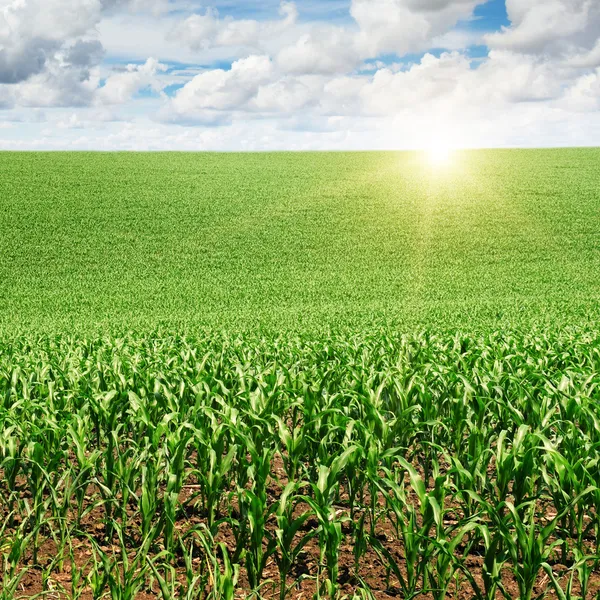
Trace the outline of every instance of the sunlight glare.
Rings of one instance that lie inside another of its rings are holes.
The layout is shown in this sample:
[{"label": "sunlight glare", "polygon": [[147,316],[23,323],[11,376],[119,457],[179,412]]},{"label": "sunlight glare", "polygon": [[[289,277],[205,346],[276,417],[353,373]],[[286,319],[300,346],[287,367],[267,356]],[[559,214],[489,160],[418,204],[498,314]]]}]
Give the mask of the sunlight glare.
[{"label": "sunlight glare", "polygon": [[453,149],[448,145],[439,143],[441,144],[435,144],[429,147],[426,151],[429,162],[433,165],[439,165],[437,166],[447,165],[451,161],[453,153]]}]

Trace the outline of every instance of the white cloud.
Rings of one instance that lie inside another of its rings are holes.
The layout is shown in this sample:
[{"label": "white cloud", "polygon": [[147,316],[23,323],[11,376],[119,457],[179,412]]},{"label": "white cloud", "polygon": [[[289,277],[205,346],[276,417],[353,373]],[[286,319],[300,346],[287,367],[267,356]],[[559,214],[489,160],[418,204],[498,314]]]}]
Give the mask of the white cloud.
[{"label": "white cloud", "polygon": [[238,110],[248,104],[257,94],[261,85],[270,81],[274,73],[273,63],[268,56],[252,55],[234,62],[230,70],[216,69],[207,71],[197,75],[188,83],[178,91],[168,107],[163,111],[162,118],[168,121],[174,121],[195,122],[209,124],[220,122],[224,117],[218,114],[227,111]]},{"label": "white cloud", "polygon": [[43,72],[48,64],[60,60],[70,48],[71,52],[76,51],[79,63],[83,62],[87,65],[101,56],[101,50],[97,44],[77,42],[77,38],[88,35],[101,18],[105,5],[101,0],[0,0],[0,83],[18,83]]},{"label": "white cloud", "polygon": [[595,72],[581,76],[567,92],[562,101],[562,105],[568,110],[586,112],[593,112],[600,111],[600,67]]},{"label": "white cloud", "polygon": [[262,113],[284,115],[292,114],[317,105],[322,87],[321,79],[311,76],[298,78],[294,77],[284,77],[272,83],[268,83],[259,87],[256,94],[249,104],[249,109]]},{"label": "white cloud", "polygon": [[581,66],[591,66],[600,62],[600,3],[596,0],[506,0],[507,12],[512,25],[500,32],[490,34],[486,36],[486,42],[492,47],[565,59],[572,59]]},{"label": "white cloud", "polygon": [[58,116],[53,126],[59,129],[92,129],[103,128],[105,124],[119,120],[116,114],[104,108],[96,110],[84,110],[63,115]]},{"label": "white cloud", "polygon": [[360,97],[367,112],[371,114],[387,115],[394,114],[412,106],[421,106],[425,103],[441,100],[447,104],[453,101],[454,97],[470,77],[469,63],[465,57],[457,53],[443,54],[439,59],[431,55],[425,55],[420,63],[412,67],[408,70],[395,73],[387,69],[380,69],[373,77],[360,91]]},{"label": "white cloud", "polygon": [[159,63],[155,58],[149,58],[144,65],[128,65],[125,71],[113,75],[108,78],[103,86],[96,92],[96,101],[100,104],[121,104],[126,102],[137,92],[145,88],[150,88],[157,92],[162,91],[163,86],[157,77],[158,72],[163,72],[167,69],[166,65]]},{"label": "white cloud", "polygon": [[303,73],[332,74],[341,73],[353,70],[361,61],[362,55],[357,45],[355,36],[345,29],[337,27],[319,27],[301,36],[295,43],[285,47],[280,51],[277,57],[277,64],[284,71],[298,74]]},{"label": "white cloud", "polygon": [[[40,132],[40,128],[22,117],[42,107],[46,126],[35,147],[103,147],[144,148],[167,147],[227,149],[381,147],[420,145],[439,135],[465,145],[558,144],[563,139],[580,144],[598,134],[600,124],[600,1],[596,0],[506,0],[511,26],[486,36],[467,24],[476,6],[485,0],[348,0],[346,21],[306,20],[293,2],[284,1],[271,17],[238,19],[186,0],[0,0],[0,106],[3,125],[1,147],[18,147],[18,132]],[[484,42],[490,45],[489,55],[473,62],[465,48]],[[410,63],[402,55],[423,52],[423,58]],[[170,84],[183,86],[169,97],[164,90]],[[439,56],[426,52],[435,47],[449,49]],[[186,63],[175,69],[166,67],[168,62]],[[156,92],[149,97],[138,93],[147,89]],[[297,4],[302,11],[311,8],[305,2]],[[210,67],[216,63],[232,64],[222,68]]]},{"label": "white cloud", "polygon": [[[16,85],[0,85],[0,105],[4,99],[8,106],[39,107],[68,106],[84,106],[91,102],[99,80],[95,72],[82,71],[78,69],[64,68],[57,62],[53,61],[41,73],[33,75]],[[82,73],[87,73],[83,78]]]},{"label": "white cloud", "polygon": [[27,0],[0,0],[0,104],[10,105],[17,104],[25,106],[80,105],[90,102],[98,82],[94,68],[100,64],[104,54],[103,46],[97,38],[96,27],[107,12],[122,9],[151,11],[154,15],[168,7],[168,0]]},{"label": "white cloud", "polygon": [[[578,110],[590,110],[596,101],[596,79],[585,78],[574,80],[560,77],[550,63],[531,56],[496,50],[475,70],[466,54],[458,52],[443,53],[439,58],[427,53],[420,62],[402,70],[384,67],[367,74],[332,76],[314,74],[297,76],[286,74],[265,56],[253,56],[235,63],[230,71],[218,69],[198,75],[178,93],[162,116],[165,121],[203,124],[228,123],[276,117],[281,119],[286,128],[323,129],[323,119],[332,119],[340,127],[347,118],[383,119],[426,115],[435,130],[444,129],[444,123],[468,122],[473,124],[496,116],[500,110],[510,114],[513,106],[530,105],[541,113],[546,109],[565,113],[570,104]],[[290,125],[289,117],[294,117],[296,124]]]},{"label": "white cloud", "polygon": [[452,121],[431,114],[424,110],[402,112],[393,117],[367,119],[358,117],[328,118],[317,123],[313,119],[307,129],[300,118],[282,120],[278,119],[246,120],[211,128],[180,127],[143,120],[127,123],[119,122],[103,124],[102,128],[76,128],[58,129],[55,125],[50,127],[41,136],[39,126],[10,127],[0,131],[0,147],[7,149],[39,148],[44,149],[157,150],[161,149],[184,150],[223,150],[398,149],[409,149],[446,139],[464,146],[543,146],[588,145],[600,135],[600,112],[572,114],[556,108],[525,103],[498,110],[488,107],[478,107],[477,111],[467,108]]},{"label": "white cloud", "polygon": [[111,3],[114,5],[125,4],[132,13],[137,13],[141,11],[144,11],[156,16],[160,16],[174,8],[174,6],[167,0],[104,0],[105,4],[109,4]]},{"label": "white cloud", "polygon": [[262,22],[250,19],[238,20],[229,17],[221,19],[217,10],[213,8],[207,8],[203,14],[194,14],[174,26],[166,38],[171,41],[176,40],[187,45],[194,50],[205,49],[216,47],[243,47],[262,48],[264,40],[270,40],[286,31],[296,23],[298,16],[298,11],[294,2],[283,1],[280,6],[281,20]]},{"label": "white cloud", "polygon": [[[475,7],[486,0],[361,0],[351,0],[350,13],[356,24],[342,27],[323,23],[297,24],[298,10],[292,2],[281,2],[282,19],[278,21],[237,20],[232,18],[221,19],[216,9],[206,9],[204,13],[193,15],[173,27],[167,39],[171,41],[176,40],[197,51],[219,48],[248,47],[262,51],[273,51],[279,68],[289,73],[311,73],[332,74],[349,71],[358,67],[364,59],[376,57],[383,53],[405,53],[422,51],[435,39],[445,41],[440,36],[448,34],[459,20],[469,18]],[[459,39],[448,37],[447,42],[456,45]],[[460,39],[464,41],[467,37],[463,34]]]},{"label": "white cloud", "polygon": [[406,53],[424,50],[433,39],[449,31],[459,20],[469,18],[477,5],[483,3],[483,0],[352,0],[351,13],[358,25],[360,30],[358,43],[364,55],[375,56],[381,53],[396,53],[401,55]]}]

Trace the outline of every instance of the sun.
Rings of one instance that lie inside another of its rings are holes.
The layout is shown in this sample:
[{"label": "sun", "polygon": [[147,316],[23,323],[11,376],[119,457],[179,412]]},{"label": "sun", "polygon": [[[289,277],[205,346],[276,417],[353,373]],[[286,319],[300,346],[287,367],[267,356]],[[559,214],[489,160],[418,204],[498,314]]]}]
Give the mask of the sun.
[{"label": "sun", "polygon": [[429,161],[432,165],[436,165],[440,166],[449,164],[452,159],[454,151],[451,146],[443,143],[434,143],[425,150]]}]

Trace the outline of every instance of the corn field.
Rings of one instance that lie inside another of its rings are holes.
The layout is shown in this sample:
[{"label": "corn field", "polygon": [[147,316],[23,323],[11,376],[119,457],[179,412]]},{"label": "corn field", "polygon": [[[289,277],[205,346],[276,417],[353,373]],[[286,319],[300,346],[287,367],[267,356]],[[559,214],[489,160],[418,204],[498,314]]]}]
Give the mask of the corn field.
[{"label": "corn field", "polygon": [[557,334],[516,332],[470,336],[365,334],[312,337],[243,335],[124,337],[23,337],[0,347],[0,598],[180,599],[287,598],[545,598],[600,598],[599,540],[600,530],[600,336],[572,330]]}]

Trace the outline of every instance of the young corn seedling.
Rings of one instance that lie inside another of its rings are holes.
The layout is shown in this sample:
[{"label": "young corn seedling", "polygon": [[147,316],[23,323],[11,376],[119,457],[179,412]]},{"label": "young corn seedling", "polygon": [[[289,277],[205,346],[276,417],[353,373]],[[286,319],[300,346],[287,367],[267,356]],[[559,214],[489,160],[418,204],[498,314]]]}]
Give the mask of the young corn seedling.
[{"label": "young corn seedling", "polygon": [[22,445],[18,440],[17,436],[18,432],[15,426],[12,426],[4,428],[0,437],[0,456],[1,460],[0,467],[2,469],[8,492],[8,498],[4,498],[4,494],[1,499],[7,503],[7,512],[9,516],[9,526],[14,527],[15,503],[18,493],[16,483],[17,478],[22,467]]},{"label": "young corn seedling", "polygon": [[85,572],[89,564],[85,563],[81,566],[75,557],[72,545],[70,543],[69,551],[70,573],[70,600],[78,600],[83,596],[86,591],[86,581]]},{"label": "young corn seedling", "polygon": [[348,600],[377,600],[372,590],[366,582],[360,579],[360,584],[354,591],[352,597],[348,596]]},{"label": "young corn seedling", "polygon": [[[82,415],[74,415],[73,421],[67,425],[67,438],[69,445],[73,450],[77,463],[77,474],[71,482],[72,492],[76,500],[77,507],[76,516],[76,525],[80,526],[83,515],[85,498],[89,485],[95,474],[94,469],[100,457],[100,450],[95,450],[88,454],[87,447],[88,425]],[[63,515],[67,506],[63,507]]]},{"label": "young corn seedling", "polygon": [[483,590],[480,589],[476,582],[472,578],[470,581],[477,597],[486,600],[495,600],[497,596],[499,590],[507,600],[512,600],[502,584],[502,571],[504,566],[509,558],[509,554],[505,549],[503,542],[503,536],[499,532],[497,527],[488,527],[488,525],[480,523],[477,528],[478,537],[484,545],[483,562],[481,574],[483,581]]},{"label": "young corn seedling", "polygon": [[359,449],[355,446],[351,446],[338,456],[334,458],[329,466],[322,464],[318,465],[318,482],[310,484],[314,497],[302,496],[302,500],[308,504],[319,522],[318,535],[321,554],[321,564],[326,563],[327,577],[323,582],[324,589],[330,598],[335,598],[338,588],[339,548],[343,539],[342,524],[348,521],[349,517],[344,517],[334,504],[339,492],[340,481],[351,457]]},{"label": "young corn seedling", "polygon": [[[518,511],[510,502],[503,503],[507,510],[506,517],[496,524],[502,536],[502,541],[512,561],[514,575],[518,585],[520,600],[531,600],[535,584],[542,565],[547,562],[556,548],[562,544],[562,540],[550,541],[551,536],[557,526],[556,518],[548,525],[540,529],[536,520],[536,507],[534,501],[528,501],[525,506],[521,506]],[[521,514],[525,515],[525,521],[521,519]]]},{"label": "young corn seedling", "polygon": [[51,497],[45,499],[44,497],[49,485],[49,478],[46,466],[51,472],[56,469],[56,464],[61,459],[56,456],[54,463],[46,464],[43,446],[37,442],[32,442],[28,445],[27,452],[28,457],[26,461],[28,474],[28,487],[31,495],[32,505],[33,508],[29,516],[31,520],[33,529],[33,561],[34,565],[38,565],[39,535],[41,530],[44,525],[48,523],[44,516],[51,502]]},{"label": "young corn seedling", "polygon": [[[551,539],[566,511],[571,510],[571,505],[557,515],[546,525],[540,524],[536,514],[537,509],[535,500],[530,500],[520,507],[516,507],[510,502],[504,503],[507,510],[505,517],[501,517],[501,512],[490,506],[488,508],[488,515],[502,536],[502,542],[510,557],[513,567],[513,571],[518,585],[521,600],[531,600],[534,588],[538,575],[544,564],[548,562],[557,548],[563,544],[564,540]],[[573,505],[594,488],[590,488],[571,501]]]},{"label": "young corn seedling", "polygon": [[165,456],[167,483],[163,499],[164,534],[166,551],[170,552],[173,548],[175,536],[175,526],[179,504],[179,495],[184,484],[185,470],[185,458],[187,447],[191,440],[192,434],[191,428],[184,424],[166,438]]},{"label": "young corn seedling", "polygon": [[308,509],[295,518],[294,513],[301,499],[297,494],[306,484],[302,482],[295,482],[291,481],[285,488],[278,501],[276,513],[277,527],[275,534],[275,541],[277,550],[275,557],[278,566],[280,583],[279,594],[280,600],[284,600],[290,590],[287,583],[287,578],[307,543],[316,535],[316,531],[312,530],[304,534],[299,533],[310,515]]},{"label": "young corn seedling", "polygon": [[[258,454],[258,449],[250,445],[248,449],[251,456],[251,462],[248,468],[248,478],[251,485],[251,489],[243,489],[238,487],[237,496],[240,515],[238,526],[248,529],[247,548],[245,554],[245,563],[251,589],[256,592],[261,585],[262,575],[267,562],[274,552],[276,545],[275,540],[266,529],[266,521],[270,514],[275,510],[275,506],[269,507],[267,493],[267,481],[269,477],[274,451],[265,447]],[[251,444],[249,438],[246,443]]]},{"label": "young corn seedling", "polygon": [[472,583],[473,580],[470,573],[463,565],[464,556],[468,554],[469,544],[461,557],[457,556],[457,548],[473,530],[477,528],[477,521],[467,522],[457,527],[445,528],[442,519],[436,525],[436,539],[430,539],[429,543],[435,548],[434,555],[426,568],[429,591],[435,600],[445,600],[449,594],[449,588],[456,574],[463,572]]},{"label": "young corn seedling", "polygon": [[35,533],[35,529],[26,533],[27,523],[23,522],[19,527],[7,527],[11,523],[10,514],[3,524],[0,530],[0,557],[2,561],[2,570],[0,574],[0,600],[14,600],[18,587],[22,579],[27,572],[27,568],[20,566],[27,550],[29,544]]},{"label": "young corn seedling", "polygon": [[134,600],[145,585],[148,571],[147,559],[151,538],[146,538],[136,550],[134,558],[130,560],[123,530],[119,524],[115,522],[114,529],[118,539],[119,547],[118,552],[111,555],[107,554],[91,537],[95,556],[99,557],[104,572],[102,578],[98,578],[94,583],[97,584],[97,593],[102,594],[102,585],[105,584],[111,600]]},{"label": "young corn seedling", "polygon": [[[179,542],[186,569],[186,583],[182,584],[179,580],[177,571],[170,561],[171,554],[165,552],[155,557],[147,556],[147,562],[158,583],[161,596],[163,600],[198,600],[203,597],[208,580],[203,564],[194,564],[194,542],[187,549],[183,539],[179,538]],[[196,530],[194,533],[198,536],[202,535],[201,531]],[[163,557],[167,562],[162,562]]]},{"label": "young corn seedling", "polygon": [[221,561],[216,553],[214,540],[209,530],[206,529],[200,533],[197,529],[194,533],[199,541],[205,552],[209,574],[209,590],[205,600],[234,600],[235,591],[239,580],[240,566],[236,563],[232,563],[227,546],[222,542],[216,545],[216,549],[221,556]]},{"label": "young corn seedling", "polygon": [[162,564],[157,566],[158,561],[158,557],[154,559],[147,558],[148,564],[152,572],[158,583],[160,592],[160,597],[164,600],[174,600],[179,599],[183,600],[185,597],[185,593],[179,583],[176,569],[169,563]]},{"label": "young corn seedling", "polygon": [[382,465],[390,460],[390,458],[397,454],[397,449],[393,447],[385,450],[383,448],[373,436],[369,435],[368,439],[365,441],[366,453],[364,470],[369,492],[370,501],[368,509],[369,514],[370,534],[374,538],[380,510],[379,503],[379,488],[377,483],[381,477],[382,469]]},{"label": "young corn seedling", "polygon": [[[406,566],[406,575],[402,574],[389,554],[382,545],[372,538],[371,543],[376,551],[384,558],[398,579],[404,594],[407,598],[413,598],[421,591],[419,585],[427,586],[427,566],[433,562],[437,547],[429,541],[440,534],[443,526],[442,508],[439,501],[443,501],[445,481],[443,477],[437,477],[433,492],[427,492],[424,481],[411,464],[401,457],[397,457],[397,461],[409,476],[411,490],[416,495],[419,505],[418,509],[412,502],[407,495],[403,478],[397,484],[394,475],[387,469],[383,469],[384,476],[378,482],[378,487],[386,500],[387,514],[403,546]],[[436,534],[432,533],[435,528]]]},{"label": "young corn seedling", "polygon": [[[543,569],[549,578],[556,594],[559,600],[586,600],[590,597],[589,592],[590,577],[598,564],[599,560],[598,556],[583,556],[576,549],[574,553],[575,562],[570,569],[570,573],[566,585],[563,590],[559,579],[554,572],[550,564],[546,563],[542,565]],[[579,594],[574,593],[574,587],[576,578],[579,584]]]},{"label": "young corn seedling", "polygon": [[283,419],[274,414],[273,418],[277,424],[277,429],[280,443],[284,445],[285,451],[281,455],[284,464],[284,468],[289,481],[294,481],[299,473],[302,459],[305,454],[306,437],[303,434],[303,429],[301,425],[297,425],[291,429],[284,423]]},{"label": "young corn seedling", "polygon": [[369,542],[375,537],[367,534],[365,523],[365,521],[367,514],[364,510],[358,519],[359,520],[353,521],[351,520],[353,528],[353,544],[354,566],[354,579],[359,580],[360,576],[361,562],[366,554],[369,547]]},{"label": "young corn seedling", "polygon": [[207,565],[208,557],[204,551],[200,556],[195,556],[196,552],[197,544],[193,539],[194,534],[197,537],[204,534],[196,527],[186,534],[186,538],[192,539],[187,548],[185,545],[185,539],[180,537],[181,553],[184,559],[185,567],[186,585],[185,592],[186,596],[184,600],[192,600],[197,597],[203,597],[209,581],[209,571]]},{"label": "young corn seedling", "polygon": [[496,501],[500,507],[505,507],[504,503],[510,491],[514,499],[513,506],[524,507],[527,499],[534,496],[538,478],[541,476],[534,466],[538,461],[539,451],[539,435],[531,433],[529,425],[521,425],[517,430],[510,446],[507,441],[508,432],[504,430],[500,434],[497,441],[496,458]]},{"label": "young corn seedling", "polygon": [[92,542],[92,553],[93,559],[91,563],[90,569],[86,577],[87,584],[92,595],[92,600],[99,600],[105,597],[105,591],[107,587],[109,578],[109,573],[104,562],[98,552],[95,545]]},{"label": "young corn seedling", "polygon": [[[566,565],[569,548],[568,540],[573,540],[575,546],[581,553],[584,545],[584,540],[594,528],[594,519],[590,519],[586,526],[586,520],[589,516],[593,495],[598,488],[593,476],[590,472],[595,470],[598,464],[598,457],[584,457],[571,461],[561,454],[547,438],[542,438],[545,455],[545,464],[541,465],[542,478],[552,498],[555,510],[563,515],[556,533],[562,536],[565,542],[562,547],[563,552],[562,561]],[[581,497],[581,501],[573,504],[572,499],[581,494],[590,486],[589,493]]]},{"label": "young corn seedling", "polygon": [[[141,492],[139,500],[139,506],[141,538],[145,539],[150,533],[155,526],[155,520],[159,504],[157,491],[158,487],[158,471],[154,457],[148,457],[141,469]],[[158,526],[155,536],[159,534]]]},{"label": "young corn seedling", "polygon": [[234,444],[228,444],[228,430],[226,426],[218,423],[213,414],[212,431],[195,433],[193,442],[197,455],[197,465],[191,474],[199,480],[201,501],[207,517],[207,524],[213,536],[216,532],[219,507],[223,494],[229,483],[235,459],[238,453],[238,446]]},{"label": "young corn seedling", "polygon": [[102,504],[105,515],[104,519],[105,525],[105,538],[108,543],[113,539],[114,526],[115,507],[117,500],[117,490],[118,486],[117,475],[117,468],[116,463],[118,459],[119,449],[119,433],[123,425],[119,425],[113,430],[108,433],[106,446],[99,457],[95,469],[96,476],[94,482],[99,489],[102,500]]}]

